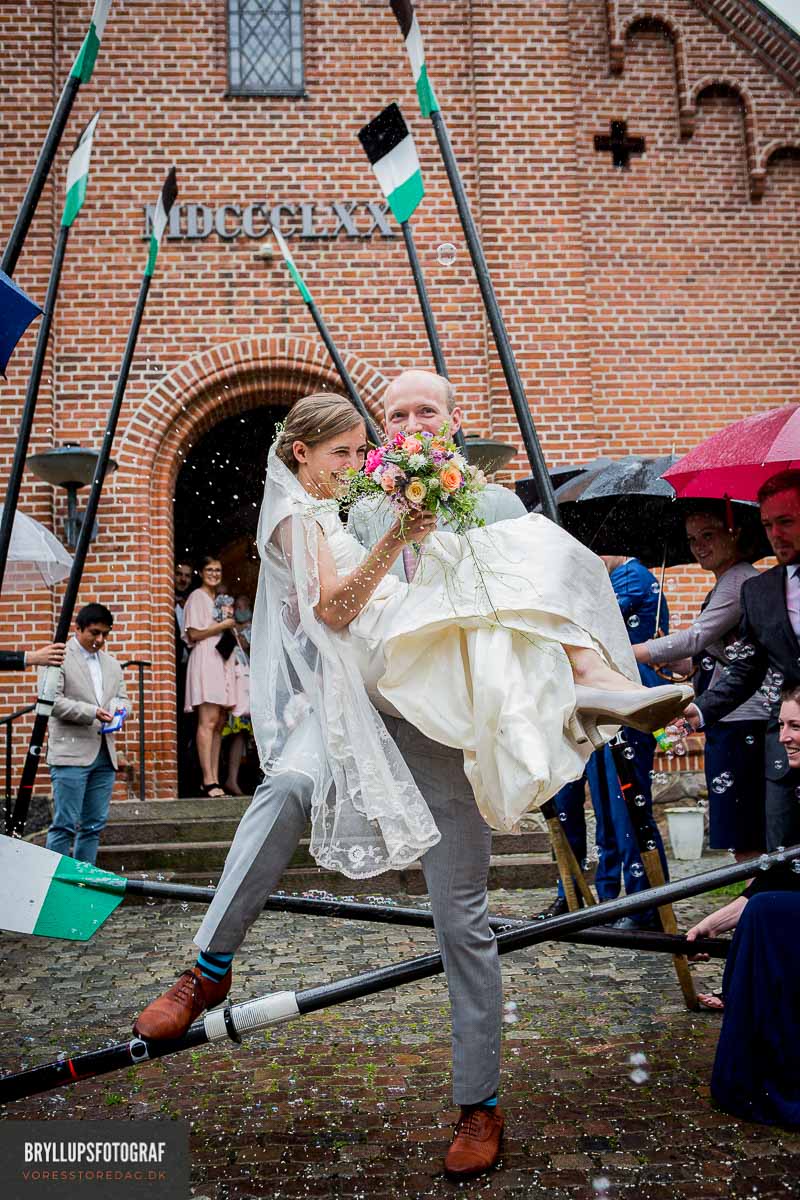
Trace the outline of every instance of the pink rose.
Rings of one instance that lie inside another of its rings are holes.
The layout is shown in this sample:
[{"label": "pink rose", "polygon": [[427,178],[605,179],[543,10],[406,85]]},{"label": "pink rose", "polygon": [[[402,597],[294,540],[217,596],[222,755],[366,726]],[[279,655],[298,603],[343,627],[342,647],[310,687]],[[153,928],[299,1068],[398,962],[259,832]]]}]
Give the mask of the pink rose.
[{"label": "pink rose", "polygon": [[410,455],[420,453],[423,448],[421,440],[414,436],[407,436],[402,443],[402,451],[406,454]]},{"label": "pink rose", "polygon": [[398,480],[402,474],[396,466],[388,464],[381,473],[380,484],[384,492],[390,494],[396,491]]},{"label": "pink rose", "polygon": [[385,447],[378,447],[370,450],[366,456],[365,469],[366,474],[371,475],[383,462],[385,451]]}]

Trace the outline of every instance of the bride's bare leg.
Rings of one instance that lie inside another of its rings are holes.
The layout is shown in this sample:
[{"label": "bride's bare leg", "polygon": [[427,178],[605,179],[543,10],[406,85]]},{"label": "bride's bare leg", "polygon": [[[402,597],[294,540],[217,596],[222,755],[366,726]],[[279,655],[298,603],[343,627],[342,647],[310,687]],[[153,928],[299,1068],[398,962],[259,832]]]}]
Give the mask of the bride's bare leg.
[{"label": "bride's bare leg", "polygon": [[589,648],[565,645],[564,647],[571,664],[576,684],[606,691],[637,691],[643,688],[639,682],[633,682],[607,665],[596,651]]}]

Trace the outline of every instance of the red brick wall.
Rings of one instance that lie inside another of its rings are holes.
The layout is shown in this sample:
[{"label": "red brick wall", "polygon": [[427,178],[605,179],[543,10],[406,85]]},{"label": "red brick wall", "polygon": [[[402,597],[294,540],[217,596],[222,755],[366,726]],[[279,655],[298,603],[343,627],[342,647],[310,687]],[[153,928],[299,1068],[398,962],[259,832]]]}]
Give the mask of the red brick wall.
[{"label": "red brick wall", "polygon": [[[450,130],[546,454],[552,463],[630,452],[679,452],[741,413],[795,399],[792,353],[798,333],[798,162],[775,146],[800,145],[800,100],[794,88],[690,0],[654,4],[669,25],[624,30],[650,7],[603,0],[421,0],[418,7],[431,72]],[[514,420],[431,129],[419,118],[405,53],[387,2],[306,0],[306,98],[226,98],[224,0],[114,0],[94,79],[80,94],[65,143],[16,274],[23,286],[43,298],[68,155],[74,132],[101,105],[87,204],[72,234],[55,321],[53,361],[41,392],[32,449],[40,450],[69,439],[99,445],[145,257],[141,207],[155,199],[168,166],[175,162],[183,202],[378,200],[378,191],[354,134],[388,102],[398,98],[417,139],[428,195],[413,224],[451,374],[459,388],[470,430],[518,441]],[[335,382],[308,315],[280,265],[256,259],[257,242],[211,238],[201,242],[168,242],[162,247],[114,452],[120,468],[107,485],[81,598],[106,601],[116,613],[115,652],[154,661],[147,783],[162,794],[174,784],[172,730],[171,497],[181,455],[216,420],[253,405],[291,399],[321,381]],[[401,240],[341,238],[292,242],[295,258],[366,395],[376,398],[384,375],[430,359]],[[91,0],[33,0],[3,6],[5,165],[0,192],[0,237],[6,237],[57,94],[80,42]],[[53,624],[54,603],[42,593],[3,603],[4,646],[45,638]],[[7,471],[33,346],[32,332],[15,355],[0,394],[0,462]],[[615,118],[646,139],[646,152],[621,173],[592,144]],[[24,510],[60,528],[64,502],[28,475],[22,492]],[[700,573],[681,570],[670,583],[670,601],[680,620],[697,607]],[[2,711],[30,698],[30,681],[5,679]],[[446,240],[459,248],[452,267],[439,264],[435,248]],[[502,481],[529,472],[519,453]]]}]

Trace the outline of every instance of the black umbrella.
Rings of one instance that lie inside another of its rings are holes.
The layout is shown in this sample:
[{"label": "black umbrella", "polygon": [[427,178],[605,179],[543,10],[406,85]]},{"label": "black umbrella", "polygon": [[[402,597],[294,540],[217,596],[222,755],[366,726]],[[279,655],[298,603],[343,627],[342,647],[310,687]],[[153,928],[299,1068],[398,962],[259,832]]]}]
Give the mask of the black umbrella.
[{"label": "black umbrella", "polygon": [[[674,566],[695,562],[689,549],[685,528],[686,517],[709,506],[702,499],[677,499],[672,488],[661,476],[677,459],[671,455],[652,457],[630,455],[620,459],[597,463],[565,482],[555,493],[564,528],[597,554],[634,556],[650,567]],[[742,545],[750,562],[772,553],[761,524],[758,506],[744,502],[730,502],[730,512],[734,523],[743,530]]]},{"label": "black umbrella", "polygon": [[[572,464],[563,464],[552,467],[548,472],[549,476],[557,497],[559,488],[585,472],[595,470],[601,466],[610,464],[613,460],[608,457],[602,457],[585,464],[578,465]],[[515,491],[529,512],[533,511],[541,512],[541,498],[537,482],[535,477],[527,477],[515,481]]]}]

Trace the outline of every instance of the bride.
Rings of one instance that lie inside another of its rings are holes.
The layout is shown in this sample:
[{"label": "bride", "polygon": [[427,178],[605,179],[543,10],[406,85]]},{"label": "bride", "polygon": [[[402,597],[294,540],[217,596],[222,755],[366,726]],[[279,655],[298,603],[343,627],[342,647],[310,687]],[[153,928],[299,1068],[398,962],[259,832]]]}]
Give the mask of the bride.
[{"label": "bride", "polygon": [[[439,837],[430,813],[377,710],[404,718],[431,739],[463,751],[465,770],[483,818],[495,829],[512,830],[523,813],[580,776],[592,749],[610,739],[621,723],[652,731],[679,713],[692,694],[684,687],[643,688],[617,603],[602,561],[547,518],[531,514],[458,534],[436,529],[436,518],[429,512],[398,522],[368,551],[344,530],[337,502],[343,470],[362,467],[367,448],[363,421],[348,400],[324,392],[296,402],[270,452],[258,533],[261,568],[253,625],[251,665],[253,726],[266,775],[297,771],[312,781],[312,853],[318,862],[357,878],[401,866],[421,856]],[[389,572],[409,543],[421,545],[420,565],[409,584]]]}]

